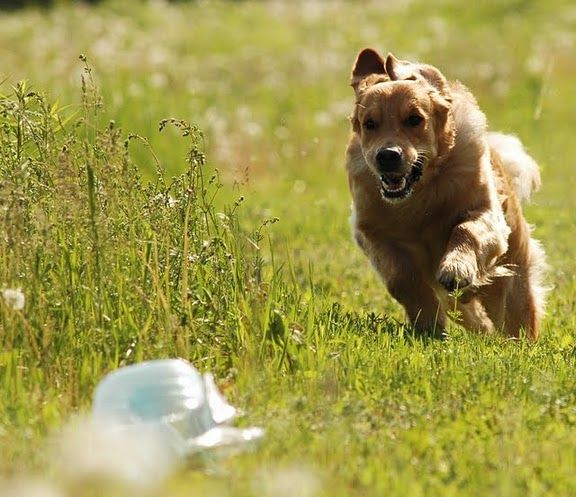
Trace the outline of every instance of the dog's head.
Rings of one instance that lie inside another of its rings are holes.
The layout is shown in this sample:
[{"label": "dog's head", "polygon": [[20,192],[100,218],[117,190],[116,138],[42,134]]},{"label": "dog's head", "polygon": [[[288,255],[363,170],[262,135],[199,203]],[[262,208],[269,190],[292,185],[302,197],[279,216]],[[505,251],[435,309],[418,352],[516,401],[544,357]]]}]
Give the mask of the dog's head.
[{"label": "dog's head", "polygon": [[455,131],[451,111],[451,97],[448,83],[439,70],[432,66],[400,61],[390,53],[385,60],[373,49],[364,49],[359,54],[353,67],[351,84],[356,94],[356,104],[351,120],[354,133],[358,135],[365,161],[381,181],[383,199],[392,202],[398,202],[409,197],[421,177],[427,178],[427,169],[439,163],[448,153],[454,144]]}]

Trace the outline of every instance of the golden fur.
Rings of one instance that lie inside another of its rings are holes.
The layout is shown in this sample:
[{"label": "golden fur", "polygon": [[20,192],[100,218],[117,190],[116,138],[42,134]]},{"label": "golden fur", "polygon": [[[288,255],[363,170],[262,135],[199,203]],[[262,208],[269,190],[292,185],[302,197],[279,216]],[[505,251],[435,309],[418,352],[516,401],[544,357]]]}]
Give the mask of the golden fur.
[{"label": "golden fur", "polygon": [[352,224],[355,238],[384,282],[392,296],[402,304],[410,322],[417,330],[443,334],[449,310],[458,310],[459,320],[466,328],[487,333],[501,332],[518,338],[523,330],[532,340],[537,338],[544,305],[544,291],[540,281],[545,267],[543,250],[531,236],[520,205],[541,182],[537,167],[515,137],[487,132],[485,118],[471,93],[460,83],[449,83],[436,67],[397,60],[391,53],[385,60],[373,49],[364,49],[358,56],[352,72],[352,85],[357,96],[352,118],[352,133],[347,149],[347,170],[353,202]]}]

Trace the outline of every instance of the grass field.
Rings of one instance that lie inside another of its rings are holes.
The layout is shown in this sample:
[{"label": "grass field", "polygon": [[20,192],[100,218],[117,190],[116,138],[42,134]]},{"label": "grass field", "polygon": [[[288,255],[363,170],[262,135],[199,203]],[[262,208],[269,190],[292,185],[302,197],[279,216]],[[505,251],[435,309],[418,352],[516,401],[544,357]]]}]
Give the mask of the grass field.
[{"label": "grass field", "polygon": [[[106,2],[94,7],[66,3],[50,9],[0,13],[0,289],[21,289],[26,304],[17,310],[6,292],[0,300],[0,495],[49,497],[136,495],[171,496],[576,496],[576,262],[573,255],[576,175],[576,95],[576,9],[569,0],[485,0],[465,5],[457,0],[387,2]],[[352,101],[349,74],[356,52],[366,45],[438,65],[450,79],[460,79],[475,93],[493,128],[518,134],[541,166],[544,187],[524,211],[549,254],[551,293],[541,339],[536,345],[474,335],[452,326],[447,341],[425,341],[404,332],[400,307],[391,300],[352,241],[348,221],[350,200],[343,163]],[[85,433],[57,434],[71,419],[89,412],[94,387],[106,373],[122,365],[164,357],[185,357],[202,371],[211,370],[232,403],[247,413],[240,423],[265,427],[267,435],[257,449],[228,457],[209,456],[191,461],[167,480],[154,485],[120,479],[123,454],[83,446]]]}]

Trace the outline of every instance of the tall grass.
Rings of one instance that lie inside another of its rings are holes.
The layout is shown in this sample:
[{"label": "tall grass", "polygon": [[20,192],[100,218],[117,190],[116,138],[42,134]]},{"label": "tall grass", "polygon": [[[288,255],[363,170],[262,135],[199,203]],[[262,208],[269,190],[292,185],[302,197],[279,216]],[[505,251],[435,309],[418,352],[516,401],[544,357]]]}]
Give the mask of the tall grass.
[{"label": "tall grass", "polygon": [[[0,299],[0,342],[3,389],[1,423],[14,428],[26,411],[26,392],[37,392],[39,405],[48,405],[60,415],[87,404],[95,382],[108,370],[143,359],[176,356],[192,359],[196,365],[225,374],[246,357],[264,348],[270,284],[261,252],[268,250],[262,244],[269,219],[250,232],[241,231],[236,218],[242,199],[219,212],[213,203],[220,189],[218,173],[206,166],[201,130],[182,120],[164,119],[158,128],[166,134],[175,129],[187,143],[186,172],[168,182],[158,157],[156,181],[144,184],[129,154],[130,143],[146,139],[125,133],[112,121],[105,127],[97,126],[102,103],[84,57],[82,104],[79,113],[62,110],[22,82],[0,98],[0,190],[1,208],[0,281],[5,288],[21,288],[27,301],[23,310],[13,310],[7,301]],[[10,444],[3,446],[5,455],[19,449]]]}]

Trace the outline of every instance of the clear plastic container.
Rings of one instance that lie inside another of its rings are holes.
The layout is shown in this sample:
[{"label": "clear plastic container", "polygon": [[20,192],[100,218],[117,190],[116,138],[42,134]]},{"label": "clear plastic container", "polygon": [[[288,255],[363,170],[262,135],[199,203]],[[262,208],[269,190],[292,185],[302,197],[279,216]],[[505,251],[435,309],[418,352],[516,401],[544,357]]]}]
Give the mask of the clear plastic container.
[{"label": "clear plastic container", "polygon": [[140,432],[150,434],[159,439],[175,457],[183,457],[201,451],[215,448],[243,445],[260,439],[264,433],[261,428],[236,428],[229,425],[238,412],[230,405],[218,390],[210,373],[202,375],[188,362],[177,359],[167,359],[141,363],[121,368],[107,375],[98,386],[94,394],[93,417],[96,422],[102,422],[107,427],[128,432],[133,436]]}]

